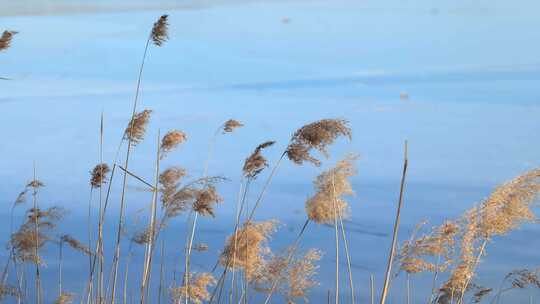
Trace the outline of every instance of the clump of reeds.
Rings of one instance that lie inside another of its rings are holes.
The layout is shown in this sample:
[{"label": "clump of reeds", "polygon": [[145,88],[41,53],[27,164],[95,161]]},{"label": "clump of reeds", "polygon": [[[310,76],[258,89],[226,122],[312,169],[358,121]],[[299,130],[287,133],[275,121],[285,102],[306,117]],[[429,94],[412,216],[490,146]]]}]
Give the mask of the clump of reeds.
[{"label": "clump of reeds", "polygon": [[243,269],[248,280],[251,280],[259,269],[264,265],[264,253],[268,251],[266,244],[270,236],[275,230],[277,222],[273,220],[254,223],[252,222],[245,223],[236,233],[229,236],[220,257],[220,263],[225,267],[230,267],[233,265],[238,268]]},{"label": "clump of reeds", "polygon": [[245,177],[253,179],[265,168],[268,167],[268,162],[262,154],[262,150],[271,146],[275,144],[275,141],[267,141],[257,146],[253,153],[245,160],[243,168],[243,173]]},{"label": "clump of reeds", "polygon": [[92,188],[100,188],[105,182],[106,184],[107,175],[110,171],[110,169],[108,165],[104,163],[102,163],[95,166],[92,171],[91,174],[90,184]]},{"label": "clump of reeds", "polygon": [[74,295],[71,293],[66,292],[62,292],[59,296],[54,302],[54,304],[69,304],[73,303]]},{"label": "clump of reeds", "polygon": [[335,167],[324,172],[317,177],[314,183],[317,191],[315,195],[310,198],[306,201],[306,212],[309,219],[320,224],[334,224],[338,215],[343,218],[347,218],[349,214],[349,204],[341,197],[345,195],[353,195],[354,192],[348,178],[356,174],[356,170],[354,166],[354,162],[358,157],[351,155],[337,163]]},{"label": "clump of reeds", "polygon": [[169,27],[168,20],[168,15],[162,15],[154,24],[150,35],[151,39],[155,45],[159,47],[163,45],[162,44],[168,40],[168,25]]},{"label": "clump of reeds", "polygon": [[57,222],[63,217],[65,213],[63,209],[59,207],[53,207],[43,210],[31,208],[27,211],[26,220],[17,231],[12,234],[10,243],[14,250],[16,258],[23,262],[30,262],[39,265],[44,263],[39,256],[39,252],[46,242],[55,239],[50,234],[56,226]]},{"label": "clump of reeds", "polygon": [[11,45],[12,40],[14,35],[15,35],[19,32],[13,31],[6,31],[8,30],[4,31],[0,37],[0,51],[2,51],[8,49]]},{"label": "clump of reeds", "polygon": [[134,146],[135,145],[143,141],[146,130],[146,127],[149,121],[152,110],[147,109],[135,114],[129,123],[124,133],[124,138],[130,140]]},{"label": "clump of reeds", "polygon": [[209,273],[201,273],[195,274],[189,273],[189,286],[185,284],[179,287],[173,288],[171,290],[171,295],[174,301],[178,303],[185,299],[189,299],[192,303],[200,304],[206,301],[210,300],[210,294],[208,290],[209,287],[215,285],[216,281],[213,275]]},{"label": "clump of reeds", "polygon": [[228,119],[223,125],[223,127],[222,129],[223,133],[230,133],[232,132],[237,128],[245,126],[240,122],[236,120],[232,119]]},{"label": "clump of reeds", "polygon": [[342,119],[324,119],[306,125],[297,130],[293,135],[286,151],[287,157],[296,164],[301,164],[305,161],[312,163],[317,166],[319,166],[321,162],[310,154],[311,149],[315,149],[322,153],[326,157],[328,157],[327,146],[331,144],[340,136],[344,136],[350,139],[352,138],[352,133],[347,121]]},{"label": "clump of reeds", "polygon": [[462,302],[465,293],[474,276],[478,264],[488,242],[495,236],[504,235],[526,222],[533,222],[536,218],[531,209],[535,198],[540,191],[540,168],[530,171],[496,188],[489,197],[478,206],[471,209],[462,217],[462,230],[459,259],[452,270],[449,278],[440,289],[441,295],[438,302],[444,303],[457,299],[458,303]]}]

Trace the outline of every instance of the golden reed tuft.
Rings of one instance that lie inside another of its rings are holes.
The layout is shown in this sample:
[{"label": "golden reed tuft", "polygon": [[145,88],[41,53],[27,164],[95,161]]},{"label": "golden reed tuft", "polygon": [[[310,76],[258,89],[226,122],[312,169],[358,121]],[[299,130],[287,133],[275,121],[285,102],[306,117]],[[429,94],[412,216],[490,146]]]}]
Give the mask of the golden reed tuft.
[{"label": "golden reed tuft", "polygon": [[479,205],[466,212],[462,219],[462,233],[460,245],[460,254],[458,263],[452,270],[450,277],[441,288],[442,295],[439,300],[440,303],[447,303],[454,295],[463,293],[467,291],[468,284],[472,281],[478,261],[484,249],[485,244],[495,236],[504,235],[526,222],[533,222],[537,219],[531,209],[540,190],[540,167],[515,178],[509,182],[497,187],[488,198]]},{"label": "golden reed tuft", "polygon": [[69,304],[73,303],[74,296],[72,293],[62,292],[58,298],[54,301],[54,304]]},{"label": "golden reed tuft", "polygon": [[328,157],[327,146],[333,143],[338,137],[342,136],[352,139],[352,132],[348,125],[348,121],[341,119],[324,119],[306,125],[297,130],[293,135],[286,151],[287,157],[296,164],[300,165],[305,161],[310,162],[317,166],[320,166],[320,161],[309,154],[311,149],[315,149],[321,152],[326,157]]},{"label": "golden reed tuft", "polygon": [[257,146],[253,153],[245,160],[243,168],[243,172],[244,176],[250,178],[254,179],[264,168],[268,167],[268,163],[266,159],[262,155],[262,150],[271,146],[275,144],[275,141],[267,141]]},{"label": "golden reed tuft", "polygon": [[15,35],[19,32],[13,31],[4,31],[0,37],[0,51],[2,51],[8,49],[11,45],[12,40],[14,35]]},{"label": "golden reed tuft", "polygon": [[154,24],[151,33],[151,39],[155,45],[159,47],[163,45],[162,44],[168,40],[168,25],[169,27],[168,20],[168,15],[162,15]]},{"label": "golden reed tuft", "polygon": [[71,248],[88,256],[92,256],[93,254],[89,248],[73,237],[67,234],[65,234],[60,237],[61,242],[67,243]]},{"label": "golden reed tuft", "polygon": [[136,113],[128,125],[124,133],[124,139],[129,140],[135,145],[143,141],[145,134],[147,125],[149,121],[152,110],[147,110],[147,109],[140,112]]},{"label": "golden reed tuft", "polygon": [[264,254],[269,251],[266,244],[270,236],[275,230],[277,225],[277,221],[264,221],[259,223],[249,222],[244,224],[242,228],[238,230],[236,234],[229,236],[220,257],[220,265],[227,267],[235,267],[243,269],[248,280],[254,279],[257,274],[257,270],[264,266]]},{"label": "golden reed tuft", "polygon": [[310,249],[303,255],[296,258],[288,259],[288,256],[294,248],[290,248],[281,254],[273,255],[258,269],[254,278],[255,289],[260,292],[266,293],[270,292],[272,284],[276,282],[278,283],[275,290],[286,298],[287,303],[295,303],[297,297],[307,302],[307,294],[310,289],[319,283],[313,278],[317,273],[319,267],[315,264],[322,258],[322,253],[316,249]]},{"label": "golden reed tuft", "polygon": [[195,198],[195,202],[193,204],[193,211],[198,213],[204,216],[210,216],[215,217],[214,210],[214,205],[222,202],[223,198],[218,194],[216,189],[213,185],[209,185],[201,190],[197,191]]},{"label": "golden reed tuft", "polygon": [[171,295],[175,303],[181,303],[184,299],[189,298],[191,302],[196,304],[200,304],[206,301],[210,300],[210,294],[208,290],[209,287],[215,285],[216,281],[213,275],[209,273],[205,273],[193,274],[190,273],[188,282],[190,282],[189,286],[185,285],[171,289]]},{"label": "golden reed tuft", "polygon": [[110,171],[109,167],[106,163],[102,163],[97,165],[96,165],[92,171],[91,174],[90,184],[92,188],[100,188],[105,182],[106,184],[106,176]]},{"label": "golden reed tuft", "polygon": [[184,132],[177,130],[171,130],[167,134],[166,133],[162,139],[160,148],[161,158],[165,157],[165,155],[187,140],[187,136]]},{"label": "golden reed tuft", "polygon": [[[335,167],[324,172],[319,175],[314,182],[317,191],[315,195],[308,199],[305,207],[308,218],[319,224],[333,224],[336,219],[336,215],[341,215],[341,217],[346,218],[349,216],[349,207],[347,202],[341,198],[344,195],[353,195],[354,192],[348,178],[356,174],[356,170],[353,163],[358,158],[354,155],[350,155],[338,162]],[[336,208],[333,207],[335,203]]]},{"label": "golden reed tuft", "polygon": [[236,120],[232,119],[230,119],[223,124],[223,133],[230,133],[232,132],[237,128],[245,126],[240,122]]}]

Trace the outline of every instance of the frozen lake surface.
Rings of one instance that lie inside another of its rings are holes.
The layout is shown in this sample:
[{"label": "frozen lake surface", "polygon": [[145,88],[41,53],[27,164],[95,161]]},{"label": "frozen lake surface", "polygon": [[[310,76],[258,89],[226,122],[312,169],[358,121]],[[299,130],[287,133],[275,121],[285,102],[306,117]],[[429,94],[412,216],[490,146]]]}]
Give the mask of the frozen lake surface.
[{"label": "frozen lake surface", "polygon": [[[352,142],[341,141],[331,148],[331,159],[323,161],[323,170],[348,153],[359,153],[358,175],[352,179],[357,195],[351,198],[352,220],[347,223],[356,284],[361,300],[367,300],[370,273],[375,274],[376,284],[381,286],[399,187],[403,142],[408,139],[410,163],[400,241],[407,238],[417,223],[426,218],[433,226],[458,215],[486,197],[496,185],[540,164],[540,41],[538,4],[532,1],[492,2],[443,1],[436,5],[427,1],[221,1],[217,3],[164,1],[147,8],[143,2],[99,1],[84,4],[40,1],[24,6],[0,0],[8,9],[1,13],[0,29],[19,30],[11,49],[0,55],[0,76],[12,79],[0,82],[1,129],[5,138],[0,147],[0,195],[3,243],[8,239],[10,205],[30,178],[35,160],[39,177],[46,185],[40,197],[43,206],[59,204],[72,211],[59,229],[85,239],[89,171],[97,163],[99,118],[102,111],[105,118],[105,161],[111,162],[129,117],[138,67],[148,30],[159,14],[170,14],[170,40],[161,48],[151,48],[144,76],[139,107],[154,110],[146,141],[135,148],[131,168],[151,181],[156,130],[181,129],[189,135],[187,143],[168,157],[163,165],[182,165],[194,178],[202,174],[208,142],[217,126],[231,117],[243,121],[245,127],[230,135],[219,136],[209,170],[211,175],[223,175],[231,179],[219,188],[226,201],[218,208],[216,220],[202,220],[197,239],[210,245],[210,252],[194,256],[195,270],[209,271],[231,228],[243,161],[260,142],[276,139],[277,145],[266,153],[271,163],[278,159],[294,129],[314,120],[337,117],[349,120],[354,133]],[[277,218],[284,224],[269,244],[277,252],[291,243],[305,219],[304,202],[313,192],[312,181],[322,169],[307,165],[299,167],[286,161],[278,172],[256,219]],[[478,282],[494,287],[510,269],[540,266],[538,227],[528,226],[492,242],[479,272]],[[317,278],[322,283],[310,294],[310,303],[325,303],[327,289],[333,287],[333,229],[311,226],[302,243],[302,248],[318,247],[325,252]],[[186,225],[184,216],[166,230],[168,269],[179,267]],[[65,289],[79,294],[83,287],[78,275],[86,278],[86,261],[74,254],[65,264]],[[138,191],[136,181],[131,181],[128,196],[128,227],[134,227],[138,211],[147,205],[151,195]],[[44,270],[47,300],[56,297],[56,247],[45,250],[51,264]],[[431,279],[428,275],[414,280],[413,302],[426,301]],[[403,277],[394,281],[390,303],[404,302]],[[117,212],[119,186],[115,184],[111,212]],[[131,269],[139,269],[143,249],[137,250]],[[264,182],[265,174],[253,185],[251,201]],[[111,217],[107,229],[112,233],[116,217]],[[18,220],[23,218],[22,207],[17,213]],[[344,300],[348,292],[343,285]]]}]

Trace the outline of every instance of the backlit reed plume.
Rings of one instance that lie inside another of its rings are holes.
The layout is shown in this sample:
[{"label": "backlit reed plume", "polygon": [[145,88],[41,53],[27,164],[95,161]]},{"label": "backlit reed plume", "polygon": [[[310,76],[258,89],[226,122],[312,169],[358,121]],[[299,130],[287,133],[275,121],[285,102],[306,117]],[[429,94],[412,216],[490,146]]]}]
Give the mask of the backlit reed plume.
[{"label": "backlit reed plume", "polygon": [[220,264],[225,267],[230,267],[233,265],[244,270],[246,277],[250,280],[254,278],[257,272],[264,264],[264,254],[268,252],[267,242],[271,234],[276,230],[277,222],[273,220],[255,223],[251,222],[245,223],[236,233],[229,236],[220,257]]},{"label": "backlit reed plume", "polygon": [[60,238],[61,241],[67,244],[73,249],[88,256],[92,256],[93,254],[89,248],[73,237],[67,234],[63,234]]},{"label": "backlit reed plume", "polygon": [[399,259],[400,269],[410,274],[418,273],[424,271],[441,272],[445,271],[452,261],[452,255],[454,251],[455,239],[459,231],[459,227],[457,223],[450,221],[446,221],[445,223],[432,229],[430,233],[405,241],[402,246],[398,257]]},{"label": "backlit reed plume", "polygon": [[174,149],[179,145],[186,141],[187,137],[187,136],[184,132],[176,130],[172,130],[165,134],[161,141],[160,152],[161,158],[164,158],[166,155],[168,153]]},{"label": "backlit reed plume", "polygon": [[297,130],[293,135],[286,151],[286,155],[290,160],[299,165],[306,161],[318,166],[320,165],[320,161],[311,155],[310,153],[312,149],[318,150],[320,152],[326,157],[328,157],[327,147],[335,141],[338,137],[342,136],[352,139],[352,133],[346,120],[338,119],[324,119],[306,125]]},{"label": "backlit reed plume", "polygon": [[162,44],[168,40],[168,25],[169,27],[168,20],[168,15],[162,15],[154,24],[151,33],[151,39],[155,45],[159,47],[163,45]]},{"label": "backlit reed plume", "polygon": [[[354,155],[350,155],[338,162],[335,167],[324,172],[318,176],[314,182],[315,187],[317,191],[315,195],[307,200],[305,208],[309,219],[320,224],[334,224],[337,214],[344,218],[349,217],[349,204],[341,197],[345,195],[353,195],[354,193],[348,178],[356,174],[356,170],[354,166],[354,161],[358,158]],[[337,211],[333,208],[335,203]]]},{"label": "backlit reed plume", "polygon": [[215,217],[214,210],[214,205],[222,202],[223,200],[221,196],[217,192],[216,188],[212,185],[207,185],[203,190],[198,190],[195,196],[195,200],[192,207],[194,211],[203,216],[210,216]]},{"label": "backlit reed plume", "polygon": [[240,122],[236,120],[232,119],[228,119],[223,125],[223,133],[230,133],[232,132],[237,128],[245,126]]},{"label": "backlit reed plume", "polygon": [[318,285],[318,283],[314,278],[319,267],[316,263],[320,260],[322,255],[320,251],[315,249],[308,250],[304,255],[297,258],[288,259],[289,251],[294,249],[290,248],[285,254],[272,256],[263,266],[257,273],[255,281],[256,290],[266,293],[271,289],[263,286],[269,286],[277,280],[278,284],[275,290],[286,298],[287,303],[295,303],[296,299],[301,299],[307,302],[307,295],[310,289]]},{"label": "backlit reed plume", "polygon": [[135,145],[143,141],[145,134],[147,125],[149,121],[152,110],[147,110],[147,109],[135,114],[130,122],[127,127],[124,133],[124,138],[130,140],[134,146]]},{"label": "backlit reed plume", "polygon": [[15,31],[4,31],[1,36],[0,39],[0,51],[2,51],[8,49],[11,45],[12,39],[15,34],[17,34],[17,32]]},{"label": "backlit reed plume", "polygon": [[62,292],[62,293],[54,302],[54,304],[69,304],[73,303],[74,295],[71,293],[66,292]]},{"label": "backlit reed plume", "polygon": [[99,188],[105,183],[107,178],[106,176],[110,171],[110,169],[108,165],[104,163],[103,163],[96,165],[92,171],[91,174],[90,184],[92,188]]},{"label": "backlit reed plume", "polygon": [[454,298],[462,299],[465,292],[475,273],[477,265],[484,252],[486,244],[495,236],[504,235],[526,222],[534,222],[536,218],[531,209],[537,195],[540,191],[540,167],[526,173],[496,188],[489,197],[478,206],[471,209],[464,215],[462,220],[463,224],[459,260],[457,264],[452,270],[450,278],[441,287],[441,296],[438,302],[445,303]]},{"label": "backlit reed plume", "polygon": [[[11,245],[14,249],[15,257],[20,261],[33,263],[38,265],[43,263],[38,254],[41,248],[48,242],[54,238],[49,235],[56,227],[56,224],[63,216],[65,212],[62,208],[56,207],[52,207],[45,210],[36,209],[32,208],[28,210],[26,220],[16,232],[11,235]],[[39,228],[40,229],[36,229],[36,223]]]},{"label": "backlit reed plume", "polygon": [[147,244],[150,242],[151,236],[151,231],[150,227],[145,228],[145,229],[138,231],[132,236],[131,241],[135,243],[135,244],[142,245]]},{"label": "backlit reed plume", "polygon": [[208,273],[204,273],[192,274],[190,272],[189,278],[190,286],[184,285],[171,289],[171,295],[175,303],[179,303],[183,300],[187,298],[192,302],[196,304],[200,304],[206,301],[210,300],[210,294],[208,290],[209,287],[215,285],[216,281],[212,274]]},{"label": "backlit reed plume", "polygon": [[268,162],[262,154],[262,150],[271,146],[276,143],[273,141],[267,141],[257,146],[253,153],[245,160],[243,168],[243,173],[245,177],[254,179],[264,168],[268,167]]}]

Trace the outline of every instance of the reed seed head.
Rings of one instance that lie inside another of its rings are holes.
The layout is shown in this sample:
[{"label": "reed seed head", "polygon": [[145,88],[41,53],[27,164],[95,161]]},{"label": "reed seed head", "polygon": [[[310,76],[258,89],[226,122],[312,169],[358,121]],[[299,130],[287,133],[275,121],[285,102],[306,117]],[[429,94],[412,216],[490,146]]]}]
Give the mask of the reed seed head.
[{"label": "reed seed head", "polygon": [[11,45],[12,40],[13,36],[17,34],[19,32],[13,31],[4,31],[0,37],[0,51],[3,51],[9,48]]},{"label": "reed seed head", "polygon": [[73,303],[74,296],[72,293],[62,292],[58,298],[54,301],[54,304],[69,304]]},{"label": "reed seed head", "polygon": [[151,38],[155,46],[161,47],[163,43],[167,41],[169,37],[168,34],[168,15],[163,15],[154,23],[151,34]]},{"label": "reed seed head", "polygon": [[160,148],[161,158],[165,157],[167,153],[168,153],[173,150],[179,145],[186,141],[187,137],[187,136],[184,132],[176,130],[170,130],[162,139],[162,140]]},{"label": "reed seed head", "polygon": [[264,254],[269,251],[267,246],[267,242],[270,236],[275,230],[277,225],[277,221],[272,220],[257,223],[251,222],[245,223],[236,233],[229,236],[220,257],[220,263],[222,266],[232,268],[233,266],[244,270],[248,280],[253,280],[257,275],[257,270],[261,268],[264,264]]},{"label": "reed seed head", "polygon": [[97,165],[96,165],[92,171],[91,174],[90,184],[92,188],[99,188],[105,183],[107,178],[106,176],[110,171],[109,167],[106,163],[102,163]]},{"label": "reed seed head", "polygon": [[44,183],[39,180],[35,179],[29,182],[28,181],[27,187],[30,188],[34,188],[32,189],[36,190],[40,188],[45,186]]},{"label": "reed seed head", "polygon": [[143,141],[145,134],[147,125],[149,121],[152,110],[147,110],[147,109],[135,114],[128,125],[124,133],[124,139],[130,140],[134,144],[132,145],[136,145]]},{"label": "reed seed head", "polygon": [[262,154],[262,150],[275,144],[275,141],[267,141],[267,142],[260,144],[254,151],[245,161],[243,168],[243,172],[245,177],[254,179],[264,168],[268,167],[268,163],[266,159]]},{"label": "reed seed head", "polygon": [[214,210],[214,205],[222,202],[223,200],[221,196],[217,193],[216,188],[212,185],[208,185],[207,187],[201,190],[197,191],[195,198],[195,202],[193,204],[193,210],[201,215],[206,216],[210,216],[215,217]]},{"label": "reed seed head", "polygon": [[316,194],[307,200],[305,208],[308,218],[319,224],[332,224],[337,220],[336,216],[340,216],[347,219],[349,215],[349,208],[348,203],[341,197],[345,195],[353,195],[354,193],[348,178],[356,174],[356,170],[354,166],[354,161],[358,158],[354,155],[350,155],[337,163],[335,167],[320,174],[316,179],[314,183],[317,190]]},{"label": "reed seed head", "polygon": [[93,254],[91,250],[85,245],[73,237],[67,234],[65,234],[60,237],[60,241],[68,244],[71,248],[88,256],[92,256]]},{"label": "reed seed head", "polygon": [[320,166],[320,161],[310,155],[310,149],[315,149],[322,153],[326,157],[328,157],[327,147],[333,143],[338,137],[342,136],[352,139],[352,133],[347,121],[342,119],[324,119],[306,125],[297,130],[293,135],[286,151],[288,158],[296,164],[301,165],[305,161],[310,162],[317,166]]},{"label": "reed seed head", "polygon": [[236,120],[232,119],[228,120],[223,124],[223,133],[231,133],[237,128],[245,126],[240,122]]},{"label": "reed seed head", "polygon": [[208,290],[209,287],[215,285],[216,281],[213,275],[209,273],[200,273],[198,274],[189,274],[189,287],[185,284],[179,287],[173,288],[171,290],[171,295],[175,302],[179,303],[183,301],[184,299],[189,298],[191,302],[196,304],[200,304],[206,301],[210,300],[210,294]]}]

